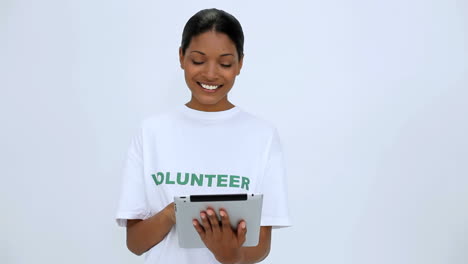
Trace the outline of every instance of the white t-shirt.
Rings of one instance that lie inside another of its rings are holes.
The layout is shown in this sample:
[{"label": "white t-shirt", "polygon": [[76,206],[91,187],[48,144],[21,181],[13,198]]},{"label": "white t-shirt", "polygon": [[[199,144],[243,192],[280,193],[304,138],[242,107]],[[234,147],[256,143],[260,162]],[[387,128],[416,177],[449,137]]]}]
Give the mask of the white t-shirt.
[{"label": "white t-shirt", "polygon": [[[264,194],[262,211],[261,226],[281,227],[290,226],[287,201],[284,160],[281,146],[277,131],[273,125],[248,113],[236,106],[228,110],[216,112],[204,112],[181,105],[170,111],[156,115],[143,121],[139,131],[132,140],[128,152],[123,172],[123,180],[120,201],[116,219],[119,226],[126,226],[127,219],[145,219],[157,213],[173,201],[174,196],[197,194],[241,193],[260,193]],[[147,252],[145,256],[145,263],[219,263],[208,249],[188,249],[179,247],[176,231],[177,223],[162,241]]]}]

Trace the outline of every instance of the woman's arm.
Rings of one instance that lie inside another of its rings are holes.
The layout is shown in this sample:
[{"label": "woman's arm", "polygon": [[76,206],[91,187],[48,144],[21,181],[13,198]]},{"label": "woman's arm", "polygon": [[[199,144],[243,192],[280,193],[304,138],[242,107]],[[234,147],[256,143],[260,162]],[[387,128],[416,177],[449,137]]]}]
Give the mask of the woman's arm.
[{"label": "woman's arm", "polygon": [[130,251],[136,255],[140,255],[147,251],[154,246],[161,242],[171,229],[175,223],[175,216],[174,205],[172,202],[162,210],[148,219],[142,220],[139,219],[135,220],[127,220],[127,246]]},{"label": "woman's arm", "polygon": [[272,226],[262,226],[260,230],[260,236],[258,245],[254,247],[241,247],[241,260],[236,263],[243,264],[247,264],[256,263],[261,261],[265,259],[268,255],[270,251],[271,239],[271,234]]}]

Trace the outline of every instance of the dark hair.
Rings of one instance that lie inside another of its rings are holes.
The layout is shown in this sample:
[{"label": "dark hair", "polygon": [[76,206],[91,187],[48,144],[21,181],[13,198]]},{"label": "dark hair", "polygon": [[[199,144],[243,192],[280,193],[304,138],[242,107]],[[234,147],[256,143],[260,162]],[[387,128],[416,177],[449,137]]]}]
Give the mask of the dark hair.
[{"label": "dark hair", "polygon": [[198,35],[212,30],[218,32],[226,34],[234,43],[240,60],[243,56],[244,37],[242,28],[238,20],[230,14],[222,10],[213,8],[211,9],[205,9],[198,12],[189,19],[186,24],[183,31],[181,44],[182,54],[184,54],[189,45],[192,38]]}]

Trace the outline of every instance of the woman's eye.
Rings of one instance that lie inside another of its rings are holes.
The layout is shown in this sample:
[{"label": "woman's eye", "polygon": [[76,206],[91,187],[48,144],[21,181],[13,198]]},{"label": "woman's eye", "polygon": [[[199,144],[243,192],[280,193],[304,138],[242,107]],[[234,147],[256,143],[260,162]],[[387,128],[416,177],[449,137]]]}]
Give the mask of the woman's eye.
[{"label": "woman's eye", "polygon": [[228,68],[232,66],[231,64],[221,64],[222,67]]},{"label": "woman's eye", "polygon": [[192,60],[193,64],[198,65],[204,64],[202,63],[204,62],[200,62],[193,60]]}]

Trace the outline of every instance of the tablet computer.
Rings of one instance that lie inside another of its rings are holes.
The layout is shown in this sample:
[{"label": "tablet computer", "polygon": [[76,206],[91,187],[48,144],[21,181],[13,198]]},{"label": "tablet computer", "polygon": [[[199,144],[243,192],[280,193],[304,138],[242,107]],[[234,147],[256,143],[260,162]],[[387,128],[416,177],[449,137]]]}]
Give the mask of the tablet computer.
[{"label": "tablet computer", "polygon": [[175,226],[178,237],[180,247],[185,248],[201,248],[206,247],[193,225],[193,219],[197,219],[201,224],[200,212],[210,208],[214,209],[219,218],[219,209],[223,208],[227,211],[232,228],[237,229],[237,225],[241,220],[245,220],[247,230],[246,239],[242,247],[248,247],[257,246],[259,241],[261,216],[263,196],[262,194],[211,194],[209,195],[200,195],[178,196],[174,197],[175,204],[176,224]]}]

